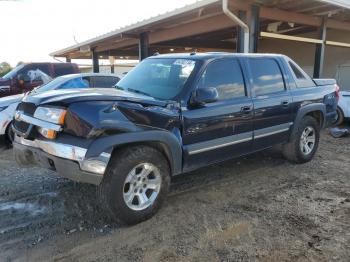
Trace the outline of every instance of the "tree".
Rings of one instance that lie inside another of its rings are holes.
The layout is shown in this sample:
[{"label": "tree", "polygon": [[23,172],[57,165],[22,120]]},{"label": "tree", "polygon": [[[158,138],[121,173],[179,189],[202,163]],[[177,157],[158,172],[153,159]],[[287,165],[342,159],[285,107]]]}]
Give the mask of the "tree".
[{"label": "tree", "polygon": [[0,62],[0,77],[1,77],[6,74],[10,71],[12,70],[12,68],[10,64],[6,62],[2,62],[1,64]]}]

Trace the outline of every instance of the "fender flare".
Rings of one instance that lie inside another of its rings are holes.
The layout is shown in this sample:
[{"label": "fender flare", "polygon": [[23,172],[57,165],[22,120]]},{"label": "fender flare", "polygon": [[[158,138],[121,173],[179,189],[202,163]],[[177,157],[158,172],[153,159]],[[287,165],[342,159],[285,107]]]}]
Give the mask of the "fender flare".
[{"label": "fender flare", "polygon": [[92,142],[86,154],[86,158],[94,158],[99,156],[102,152],[107,152],[116,147],[125,145],[130,144],[138,143],[153,142],[160,143],[166,147],[166,156],[169,161],[172,173],[172,175],[176,175],[182,173],[182,148],[181,141],[172,133],[168,131],[154,130],[149,131],[144,131],[113,135],[99,138]]},{"label": "fender flare", "polygon": [[314,103],[312,104],[306,105],[300,108],[297,113],[296,116],[294,123],[294,125],[291,133],[291,137],[293,137],[295,134],[297,130],[297,128],[300,122],[303,118],[306,115],[312,112],[320,111],[322,115],[320,128],[322,129],[324,126],[326,122],[326,106],[322,103]]}]

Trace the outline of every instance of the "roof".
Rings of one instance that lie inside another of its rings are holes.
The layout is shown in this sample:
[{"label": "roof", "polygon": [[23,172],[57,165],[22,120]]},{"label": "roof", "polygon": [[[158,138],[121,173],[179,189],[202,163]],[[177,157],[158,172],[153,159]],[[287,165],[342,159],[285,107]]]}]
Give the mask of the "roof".
[{"label": "roof", "polygon": [[162,20],[179,15],[192,10],[197,9],[216,3],[221,2],[221,0],[203,0],[197,2],[193,4],[188,5],[160,15],[134,23],[124,27],[122,27],[107,33],[90,39],[63,49],[50,53],[50,56],[55,56],[65,52],[85,46],[108,38],[116,35],[136,29],[146,25],[150,25]]},{"label": "roof", "polygon": [[66,80],[69,79],[71,79],[79,77],[85,77],[100,76],[107,77],[105,76],[109,77],[107,76],[119,77],[115,74],[101,73],[80,73],[76,74],[73,74],[63,75],[59,77]]},{"label": "roof", "polygon": [[[169,46],[179,46],[174,41],[174,34],[165,34],[168,37],[164,37],[164,30],[171,31],[177,27],[182,27],[188,23],[194,23],[212,19],[218,25],[225,29],[235,28],[234,23],[223,15],[221,6],[222,0],[202,0],[167,13],[144,20],[112,31],[88,40],[54,52],[49,55],[54,56],[73,56],[71,58],[90,57],[89,50],[93,47],[97,47],[97,52],[103,52],[106,50],[121,50],[124,48],[123,52],[112,54],[107,52],[105,56],[113,55],[114,56],[127,56],[131,57],[137,55],[137,49],[139,34],[145,32],[150,32],[150,44],[167,42],[169,39],[173,41]],[[316,26],[320,23],[320,18],[326,15],[331,15],[327,26],[340,27],[343,22],[348,23],[342,25],[342,28],[350,28],[349,24],[350,20],[350,0],[252,0],[253,3],[258,4],[265,8],[261,18],[271,18],[270,21],[283,21],[287,15],[280,13],[271,17],[273,11],[280,10],[288,12],[292,12],[297,15],[291,16],[295,19],[287,22],[298,23],[300,16],[304,21],[308,18],[309,26]],[[233,9],[239,10],[237,6],[245,6],[249,5],[248,1],[231,0],[230,4],[234,6]],[[218,26],[214,29],[214,23],[206,23],[207,31],[211,30],[215,31],[219,30]],[[189,32],[190,28],[184,28],[185,34],[190,35],[196,35],[197,31]],[[219,49],[214,44],[214,50]],[[101,45],[103,48],[98,50]],[[83,50],[88,52],[79,52]]]},{"label": "roof", "polygon": [[165,58],[184,59],[205,60],[214,58],[227,57],[262,57],[260,56],[269,57],[278,57],[285,56],[280,54],[266,53],[248,53],[250,54],[245,53],[215,52],[208,52],[204,53],[174,53],[155,55],[148,58],[154,58],[158,59]]},{"label": "roof", "polygon": [[319,1],[328,3],[336,5],[342,7],[350,9],[350,1],[348,0],[319,0]]}]

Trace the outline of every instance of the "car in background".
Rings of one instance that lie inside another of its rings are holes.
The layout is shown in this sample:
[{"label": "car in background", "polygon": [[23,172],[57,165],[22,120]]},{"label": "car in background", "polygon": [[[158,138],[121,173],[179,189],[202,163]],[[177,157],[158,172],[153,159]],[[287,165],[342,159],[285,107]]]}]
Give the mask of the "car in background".
[{"label": "car in background", "polygon": [[69,74],[81,73],[76,63],[26,63],[18,66],[9,72],[0,79],[0,97],[4,97],[18,94],[22,94],[32,90],[33,89],[38,86],[40,86],[49,82],[56,77]]},{"label": "car in background", "polygon": [[18,104],[24,96],[29,96],[32,94],[36,94],[41,93],[52,90],[66,89],[85,88],[93,88],[97,87],[102,88],[111,88],[115,86],[118,81],[119,83],[120,77],[112,74],[90,73],[85,73],[81,74],[73,74],[61,76],[54,79],[46,84],[36,88],[30,92],[26,94],[22,94],[0,98],[0,136],[5,136],[5,141],[9,143],[13,142],[13,133],[11,127],[11,123],[16,109]]},{"label": "car in background", "polygon": [[342,124],[345,120],[350,119],[350,87],[346,90],[341,90],[337,109],[337,118],[336,125],[338,125]]}]

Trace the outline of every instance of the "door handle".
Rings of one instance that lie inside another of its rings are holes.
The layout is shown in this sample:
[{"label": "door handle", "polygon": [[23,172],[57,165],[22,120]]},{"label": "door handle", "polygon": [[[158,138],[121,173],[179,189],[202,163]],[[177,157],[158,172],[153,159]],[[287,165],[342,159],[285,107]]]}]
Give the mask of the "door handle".
[{"label": "door handle", "polygon": [[287,101],[282,101],[281,104],[282,106],[287,107],[289,106],[290,102],[286,100]]},{"label": "door handle", "polygon": [[248,114],[249,113],[252,111],[252,107],[250,106],[244,106],[242,107],[241,108],[241,112],[244,113]]}]

